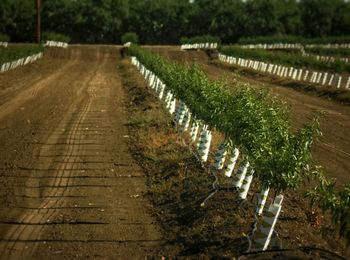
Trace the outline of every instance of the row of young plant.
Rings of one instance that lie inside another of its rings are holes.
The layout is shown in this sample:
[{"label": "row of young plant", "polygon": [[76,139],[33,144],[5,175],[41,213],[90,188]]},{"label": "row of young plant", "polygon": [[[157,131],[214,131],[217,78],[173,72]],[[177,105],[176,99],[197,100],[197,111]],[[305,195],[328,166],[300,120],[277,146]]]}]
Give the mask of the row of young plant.
[{"label": "row of young plant", "polygon": [[50,47],[57,47],[66,48],[68,47],[68,43],[63,42],[51,41],[46,41],[45,46]]},{"label": "row of young plant", "polygon": [[325,56],[342,57],[350,57],[350,49],[348,48],[336,48],[338,49],[333,48],[315,47],[306,47],[304,48],[307,53],[311,53],[317,55]]},{"label": "row of young plant", "polygon": [[56,47],[67,48],[70,41],[70,38],[67,36],[59,33],[53,32],[44,32],[43,35],[42,39],[45,44],[45,46],[50,47]]},{"label": "row of young plant", "polygon": [[[312,199],[312,204],[318,204],[324,212],[329,212],[334,222],[339,228],[339,235],[345,237],[350,243],[350,184],[345,184],[343,190],[335,189],[335,183],[327,181],[317,168],[312,168],[310,151],[313,135],[318,128],[317,121],[305,126],[295,133],[290,133],[286,111],[276,99],[270,99],[265,93],[253,91],[245,87],[238,87],[233,94],[228,93],[223,83],[216,81],[209,81],[203,73],[197,68],[172,63],[161,57],[133,45],[129,50],[132,56],[132,63],[136,65],[151,87],[166,106],[170,114],[175,114],[175,119],[181,131],[190,131],[191,140],[195,143],[200,128],[201,132],[197,145],[201,161],[207,161],[211,139],[211,131],[215,129],[225,133],[225,139],[216,152],[214,166],[219,172],[222,168],[226,177],[231,177],[239,156],[243,157],[241,161],[242,166],[234,176],[234,184],[238,190],[240,199],[246,199],[254,174],[261,186],[261,191],[257,196],[257,202],[254,227],[248,238],[250,242],[254,239],[254,243],[250,245],[249,250],[264,250],[268,247],[281,207],[283,199],[282,195],[275,196],[262,221],[257,233],[256,225],[263,212],[264,206],[271,188],[278,194],[290,188],[294,189],[306,178],[316,177],[320,184],[306,195]],[[277,138],[274,143],[280,147],[275,151],[276,146],[271,145],[269,132]],[[251,144],[246,143],[246,138],[252,140]],[[288,136],[287,140],[281,136]]]},{"label": "row of young plant", "polygon": [[302,50],[302,55],[306,57],[309,57],[314,58],[319,61],[330,62],[334,62],[341,61],[339,62],[349,63],[350,61],[350,59],[348,58],[336,56],[332,56],[316,55],[312,53],[307,53],[303,48]]},{"label": "row of young plant", "polygon": [[70,41],[70,37],[67,37],[69,36],[54,32],[44,32],[42,36],[42,40],[43,42],[50,41],[66,43],[69,43]]},{"label": "row of young plant", "polygon": [[200,36],[196,36],[188,38],[183,36],[180,40],[181,48],[182,50],[197,49],[217,49],[220,43],[220,38],[218,37],[213,36],[209,35],[204,35]]},{"label": "row of young plant", "polygon": [[223,54],[240,58],[247,59],[253,59],[257,61],[272,63],[293,67],[298,68],[319,70],[321,71],[337,73],[345,73],[350,71],[350,64],[339,61],[333,63],[329,63],[324,61],[320,61],[313,57],[306,57],[301,54],[281,52],[276,51],[272,52],[266,50],[256,49],[245,49],[238,46],[223,46],[218,50]]},{"label": "row of young plant", "polygon": [[[265,92],[253,90],[247,87],[239,86],[231,94],[223,82],[209,80],[206,76],[198,67],[183,65],[171,62],[160,56],[135,46],[131,46],[129,52],[133,56],[132,61],[138,68],[161,100],[165,102],[166,107],[171,114],[175,114],[175,119],[179,128],[184,132],[189,131],[192,142],[197,142],[199,157],[203,162],[207,161],[211,141],[212,131],[219,131],[225,135],[225,140],[221,143],[215,156],[215,169],[223,171],[223,176],[234,179],[234,184],[238,191],[240,199],[246,199],[253,177],[260,185],[261,191],[258,195],[256,210],[256,220],[262,215],[269,191],[274,189],[276,196],[261,221],[259,231],[251,233],[250,242],[252,238],[254,242],[251,250],[266,250],[270,241],[281,207],[283,199],[282,193],[289,189],[293,189],[299,186],[305,178],[312,176],[311,154],[310,149],[317,126],[316,121],[303,127],[296,132],[292,132],[288,119],[287,111],[276,98],[270,97]],[[240,168],[236,174],[232,174],[240,155]],[[197,136],[200,131],[199,139]]]},{"label": "row of young plant", "polygon": [[193,44],[182,44],[181,46],[181,50],[189,50],[206,49],[216,49],[218,48],[218,44],[216,43],[197,43]]},{"label": "row of young plant", "polygon": [[[304,46],[300,44],[287,44],[277,43],[275,44],[260,44],[252,45],[254,44],[246,45],[240,45],[241,48],[246,49],[253,49],[276,50],[296,50],[301,52],[303,56],[314,58],[319,61],[332,62],[340,61],[342,62],[349,63],[350,59],[347,57],[341,56],[341,53],[346,53],[349,57],[350,49],[346,49],[342,48],[341,49],[313,47],[308,47],[304,48]],[[333,54],[322,55],[322,53],[331,53]]]},{"label": "row of young plant", "polygon": [[318,46],[341,47],[350,48],[350,36],[330,36],[319,38],[304,38],[299,36],[285,35],[276,35],[274,36],[264,36],[249,38],[240,38],[238,42],[240,44],[279,44],[277,43],[284,44],[297,44]]},{"label": "row of young plant", "polygon": [[219,60],[227,63],[242,67],[283,78],[289,78],[295,81],[306,82],[323,86],[332,86],[338,88],[345,88],[346,90],[350,90],[350,76],[344,78],[338,74],[334,74],[326,72],[321,72],[311,71],[303,69],[297,69],[297,68],[268,63],[263,62],[249,59],[245,59],[229,56],[219,53]]},{"label": "row of young plant", "polygon": [[[232,48],[228,51],[223,48],[225,53],[230,53],[230,55],[219,53],[219,59],[224,62],[247,68],[264,73],[283,78],[289,78],[296,81],[306,82],[323,86],[332,86],[338,88],[350,89],[350,76],[338,74],[339,73],[330,73],[324,70],[323,72],[310,70],[310,68],[302,66],[296,62],[295,63],[291,60],[284,62],[291,65],[284,66],[285,64],[278,62],[278,59],[271,58],[266,60],[263,58],[268,57],[273,57],[274,54],[262,55],[263,56],[253,54],[262,52],[257,52],[255,51],[247,54],[245,49],[236,49],[232,52]],[[288,56],[283,55],[284,58],[294,56],[289,54]],[[249,57],[256,57],[256,59]],[[270,60],[276,60],[274,62]],[[322,61],[316,61],[320,63]]]},{"label": "row of young plant", "polygon": [[33,46],[25,46],[9,48],[4,49],[0,49],[0,72],[4,72],[15,68],[19,66],[22,66],[35,61],[43,56],[43,53],[44,47],[40,45],[41,46],[35,45],[31,45]]}]

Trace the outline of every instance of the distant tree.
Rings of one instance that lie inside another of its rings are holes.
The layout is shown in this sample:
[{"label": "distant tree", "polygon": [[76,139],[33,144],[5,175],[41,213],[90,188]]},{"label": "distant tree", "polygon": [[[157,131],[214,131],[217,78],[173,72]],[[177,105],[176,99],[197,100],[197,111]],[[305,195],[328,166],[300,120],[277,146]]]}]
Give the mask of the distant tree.
[{"label": "distant tree", "polygon": [[280,24],[279,33],[291,35],[296,35],[300,34],[302,26],[301,17],[302,14],[300,8],[299,4],[297,0],[275,0],[275,9],[277,17],[278,20]]},{"label": "distant tree", "polygon": [[244,20],[245,16],[244,3],[240,0],[200,0],[193,3],[193,11],[191,15],[191,21],[189,33],[187,36],[191,36],[200,34],[204,35],[209,34],[217,36],[225,43],[236,42],[241,35],[244,29]]},{"label": "distant tree", "polygon": [[246,13],[245,26],[245,36],[260,36],[273,35],[278,34],[283,32],[283,25],[279,20],[277,6],[275,0],[247,0],[245,6],[246,6],[245,15]]},{"label": "distant tree", "polygon": [[336,15],[338,16],[337,10],[344,4],[344,0],[331,0],[333,1],[325,0],[301,0],[300,2],[302,14],[302,21],[305,35],[310,37],[331,35],[335,33],[331,30],[333,29],[333,23]]},{"label": "distant tree", "polygon": [[15,42],[27,41],[31,42],[35,42],[35,28],[34,24],[35,6],[35,2],[31,0],[0,0],[0,32],[5,33],[10,36],[11,40]]}]

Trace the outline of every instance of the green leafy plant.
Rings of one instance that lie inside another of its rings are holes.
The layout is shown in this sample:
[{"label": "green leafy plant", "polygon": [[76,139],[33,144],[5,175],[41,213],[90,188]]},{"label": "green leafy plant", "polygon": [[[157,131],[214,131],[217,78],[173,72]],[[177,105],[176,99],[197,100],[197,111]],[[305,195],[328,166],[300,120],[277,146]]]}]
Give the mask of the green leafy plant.
[{"label": "green leafy plant", "polygon": [[345,237],[347,240],[349,246],[350,244],[350,184],[343,185],[343,189],[335,188],[335,182],[331,182],[324,180],[313,190],[308,192],[307,196],[311,198],[311,204],[320,206],[323,212],[328,212],[331,214],[333,222],[338,226],[339,230],[339,235]]},{"label": "green leafy plant", "polygon": [[11,39],[10,38],[8,35],[0,33],[0,42],[7,42]]},{"label": "green leafy plant", "polygon": [[9,62],[35,54],[43,51],[44,48],[41,44],[40,46],[36,45],[29,45],[25,46],[15,47],[0,49],[0,66],[4,63]]},{"label": "green leafy plant", "polygon": [[44,32],[42,38],[43,41],[54,41],[68,43],[70,42],[70,37],[69,37],[65,35],[53,32]]},{"label": "green leafy plant", "polygon": [[296,131],[291,131],[286,107],[276,98],[270,97],[266,91],[255,90],[241,85],[235,86],[234,91],[229,93],[224,82],[209,80],[203,72],[196,66],[185,65],[173,62],[133,44],[129,50],[131,55],[136,56],[141,63],[156,74],[172,91],[177,97],[184,101],[196,118],[225,134],[231,146],[238,147],[255,170],[256,176],[260,179],[262,186],[273,188],[277,194],[284,192],[289,189],[295,189],[301,184],[312,179],[317,181],[321,184],[306,195],[312,198],[312,204],[318,203],[323,210],[331,213],[334,223],[338,224],[341,236],[345,236],[349,242],[350,234],[349,226],[350,216],[350,184],[346,185],[344,190],[336,191],[333,183],[327,182],[318,166],[313,162],[311,154],[311,146],[316,136],[321,135],[317,118]]},{"label": "green leafy plant", "polygon": [[121,39],[122,44],[124,44],[128,42],[130,42],[136,44],[138,43],[138,35],[134,32],[128,32],[122,35]]},{"label": "green leafy plant", "polygon": [[272,98],[264,91],[256,90],[243,86],[237,86],[231,94],[223,81],[210,81],[203,72],[196,66],[182,65],[168,60],[160,56],[145,50],[137,46],[132,46],[129,51],[131,55],[136,56],[145,66],[156,74],[173,92],[177,97],[184,101],[196,118],[225,134],[235,146],[239,148],[256,171],[257,175],[264,185],[269,186],[279,192],[296,188],[310,173],[312,161],[310,148],[313,141],[313,137],[318,127],[317,121],[303,127],[296,132],[292,132],[288,119],[287,110],[277,98]]}]

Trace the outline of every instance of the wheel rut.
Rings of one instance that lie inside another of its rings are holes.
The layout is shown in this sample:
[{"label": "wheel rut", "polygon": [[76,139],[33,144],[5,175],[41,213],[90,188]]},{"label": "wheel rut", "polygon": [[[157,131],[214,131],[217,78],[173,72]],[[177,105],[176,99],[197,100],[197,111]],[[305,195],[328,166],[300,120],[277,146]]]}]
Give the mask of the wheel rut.
[{"label": "wheel rut", "polygon": [[[67,103],[68,109],[61,116],[57,124],[38,131],[38,140],[27,145],[39,148],[34,155],[35,160],[22,166],[13,174],[7,175],[15,181],[21,179],[13,186],[15,201],[7,211],[0,209],[0,249],[3,259],[34,259],[50,257],[62,258],[94,256],[111,257],[127,257],[142,258],[154,252],[161,242],[161,235],[155,222],[148,212],[148,203],[142,196],[146,191],[146,179],[141,170],[133,160],[125,142],[123,99],[123,92],[115,61],[118,52],[116,48],[107,47],[108,52],[102,47],[86,47],[85,54],[66,72],[72,74],[67,82],[73,89],[75,97],[73,103]],[[52,80],[49,87],[55,87],[55,80]],[[7,169],[0,170],[6,174]],[[54,74],[53,79],[60,76]],[[77,74],[81,75],[78,79]]]}]

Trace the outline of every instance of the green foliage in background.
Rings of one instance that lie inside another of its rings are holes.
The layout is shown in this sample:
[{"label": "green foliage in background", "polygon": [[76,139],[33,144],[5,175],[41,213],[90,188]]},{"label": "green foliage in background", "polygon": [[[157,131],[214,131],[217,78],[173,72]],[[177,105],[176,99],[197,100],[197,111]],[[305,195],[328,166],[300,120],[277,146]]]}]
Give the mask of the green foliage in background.
[{"label": "green foliage in background", "polygon": [[[220,38],[223,43],[235,43],[239,38],[246,37],[281,35],[294,35],[306,37],[316,37],[350,35],[350,2],[343,0],[238,0],[196,0],[192,3],[188,0],[81,0],[77,1],[67,0],[44,0],[42,4],[42,30],[55,32],[69,36],[73,42],[90,43],[119,43],[123,34],[127,32],[135,32],[139,37],[139,41],[144,44],[178,44],[180,38],[209,34]],[[9,35],[13,42],[33,42],[35,38],[35,0],[0,0],[0,32]]]}]

